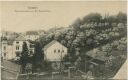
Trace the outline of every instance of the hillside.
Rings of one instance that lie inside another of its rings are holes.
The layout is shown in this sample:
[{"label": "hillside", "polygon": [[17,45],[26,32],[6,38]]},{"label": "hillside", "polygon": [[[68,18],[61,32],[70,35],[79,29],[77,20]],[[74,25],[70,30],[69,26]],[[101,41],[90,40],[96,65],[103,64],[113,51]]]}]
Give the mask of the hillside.
[{"label": "hillside", "polygon": [[[89,14],[81,19],[79,18],[71,25],[67,28],[57,29],[53,29],[46,34],[41,37],[39,41],[41,44],[42,49],[46,44],[47,44],[53,40],[57,40],[58,41],[68,48],[68,55],[63,59],[66,61],[70,61],[75,63],[77,61],[78,57],[89,55],[90,57],[97,58],[101,59],[100,58],[104,57],[105,65],[105,70],[111,71],[112,72],[107,72],[103,74],[107,76],[105,77],[110,77],[114,76],[126,59],[126,55],[127,41],[126,37],[127,35],[127,28],[126,24],[127,20],[126,14],[120,12],[116,15],[114,15],[102,17],[99,13],[93,13]],[[95,57],[92,56],[96,55],[96,57]],[[117,62],[118,60],[118,64]],[[93,51],[94,50],[96,51]]]}]

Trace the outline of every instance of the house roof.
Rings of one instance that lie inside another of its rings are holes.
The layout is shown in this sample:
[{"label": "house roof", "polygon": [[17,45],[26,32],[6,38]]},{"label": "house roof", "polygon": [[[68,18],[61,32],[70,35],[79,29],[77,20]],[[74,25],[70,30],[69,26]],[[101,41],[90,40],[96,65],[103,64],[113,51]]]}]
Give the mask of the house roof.
[{"label": "house roof", "polygon": [[22,36],[20,36],[16,38],[15,41],[25,41],[26,39]]},{"label": "house roof", "polygon": [[[56,43],[60,43],[62,45],[61,43],[55,40],[52,41],[48,44],[45,46],[44,45],[44,49],[46,49],[50,47],[51,46]],[[65,47],[65,46],[64,45],[64,47]]]},{"label": "house roof", "polygon": [[105,55],[102,53],[96,51],[96,49],[94,49],[92,50],[87,52],[86,55],[93,58],[101,61],[105,61],[106,59]]},{"label": "house roof", "polygon": [[27,30],[26,35],[38,35],[38,32],[34,31],[28,31]]}]

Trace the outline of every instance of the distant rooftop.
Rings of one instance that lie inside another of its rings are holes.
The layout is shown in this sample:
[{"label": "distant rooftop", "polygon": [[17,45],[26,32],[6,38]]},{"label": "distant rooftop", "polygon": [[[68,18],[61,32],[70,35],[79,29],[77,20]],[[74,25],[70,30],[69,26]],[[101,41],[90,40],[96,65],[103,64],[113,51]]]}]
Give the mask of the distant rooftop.
[{"label": "distant rooftop", "polygon": [[15,41],[25,41],[26,39],[22,36],[20,36],[16,38]]},{"label": "distant rooftop", "polygon": [[38,32],[34,31],[28,31],[27,30],[26,35],[38,35]]}]

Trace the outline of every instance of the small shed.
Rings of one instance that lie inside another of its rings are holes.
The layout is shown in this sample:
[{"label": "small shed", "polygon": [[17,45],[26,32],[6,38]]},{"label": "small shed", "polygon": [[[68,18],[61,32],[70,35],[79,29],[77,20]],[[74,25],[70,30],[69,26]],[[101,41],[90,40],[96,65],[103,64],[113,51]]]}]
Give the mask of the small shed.
[{"label": "small shed", "polygon": [[105,65],[106,58],[104,54],[102,53],[98,53],[97,51],[93,50],[92,50],[88,52],[87,51],[86,56],[90,58],[90,60],[88,60],[89,68],[88,69],[92,71],[94,76],[98,76],[99,74],[103,74],[104,69]]}]

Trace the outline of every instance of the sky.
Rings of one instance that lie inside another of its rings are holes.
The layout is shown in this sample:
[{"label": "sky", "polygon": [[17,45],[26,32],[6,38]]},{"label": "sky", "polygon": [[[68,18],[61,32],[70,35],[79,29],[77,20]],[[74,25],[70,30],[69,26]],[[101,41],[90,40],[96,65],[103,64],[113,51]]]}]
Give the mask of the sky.
[{"label": "sky", "polygon": [[101,13],[102,15],[106,15],[104,14],[108,13],[111,15],[117,14],[120,11],[126,13],[127,6],[125,1],[59,1],[61,2],[57,1],[52,2],[48,1],[13,1],[11,2],[7,1],[5,2],[1,2],[0,9],[1,7],[1,11],[0,13],[2,30],[13,31],[18,32],[22,32],[30,30],[38,30],[42,29],[43,30],[47,30],[56,26],[57,27],[67,27],[73,23],[73,21],[77,19],[77,18],[81,18],[86,15],[93,12],[95,13],[96,12]]}]

